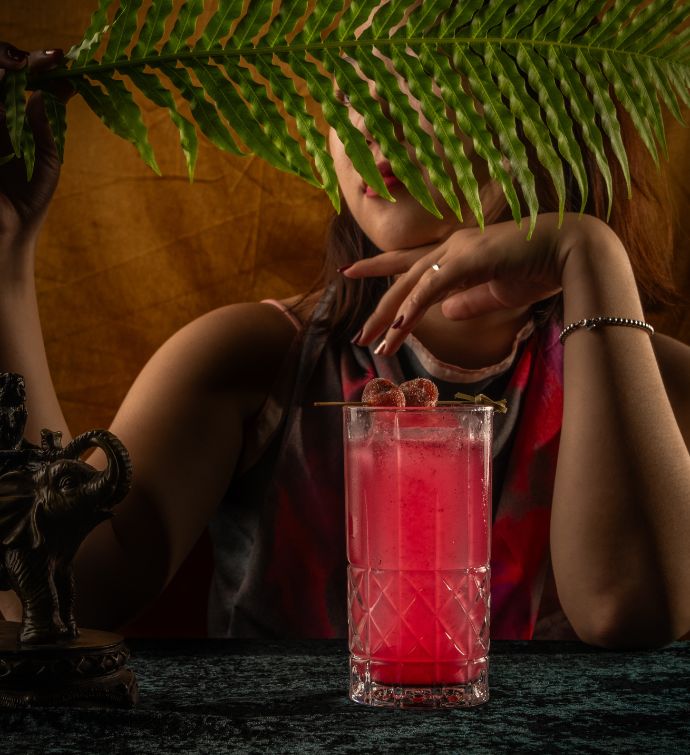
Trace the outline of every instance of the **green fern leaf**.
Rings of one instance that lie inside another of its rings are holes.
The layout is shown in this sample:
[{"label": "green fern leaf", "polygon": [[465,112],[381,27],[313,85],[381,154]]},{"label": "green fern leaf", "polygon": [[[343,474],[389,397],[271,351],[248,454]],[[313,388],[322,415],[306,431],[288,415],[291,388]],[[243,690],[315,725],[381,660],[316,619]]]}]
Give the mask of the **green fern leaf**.
[{"label": "green fern leaf", "polygon": [[121,0],[121,6],[111,26],[108,43],[102,59],[105,62],[115,61],[121,57],[136,32],[138,23],[137,13],[142,4],[142,0]]},{"label": "green fern leaf", "polygon": [[63,102],[49,92],[43,92],[43,98],[45,111],[55,143],[60,162],[62,163],[64,158],[64,150],[65,136],[67,127],[66,116],[66,107]]},{"label": "green fern leaf", "polygon": [[276,16],[262,41],[262,46],[273,47],[273,46],[285,44],[287,36],[291,34],[295,29],[299,20],[305,15],[305,6],[303,0],[284,0],[281,4],[280,10]]},{"label": "green fern leaf", "polygon": [[[226,67],[227,75],[238,83],[242,96],[246,101],[258,127],[248,131],[253,141],[244,140],[256,154],[263,157],[273,164],[297,175],[313,185],[320,185],[314,180],[310,164],[303,154],[299,145],[290,134],[285,121],[275,104],[267,95],[263,87],[254,82],[248,70],[235,67],[231,70]],[[261,137],[261,141],[257,141],[257,137]]]},{"label": "green fern leaf", "polygon": [[3,101],[5,113],[5,120],[14,154],[18,157],[22,154],[22,135],[25,125],[25,94],[27,83],[27,72],[26,65],[23,69],[12,71],[7,69],[2,84],[4,94]]},{"label": "green fern leaf", "polygon": [[472,22],[475,13],[484,6],[484,0],[468,0],[465,2],[458,2],[447,17],[441,17],[441,22],[438,29],[438,35],[442,38],[452,36],[456,30],[463,28]]},{"label": "green fern leaf", "polygon": [[578,69],[585,78],[588,88],[591,93],[595,109],[601,121],[603,130],[610,142],[613,151],[620,164],[624,175],[629,197],[631,190],[631,184],[629,166],[617,118],[615,106],[609,94],[609,83],[605,78],[598,66],[594,64],[578,50],[575,56],[575,62]]},{"label": "green fern leaf", "polygon": [[376,166],[371,152],[363,135],[351,122],[346,109],[334,97],[330,80],[296,56],[289,56],[287,61],[295,73],[306,82],[310,94],[321,107],[325,120],[334,130],[344,145],[346,153],[351,160],[354,168],[377,193],[391,201],[395,201],[386,186]]},{"label": "green fern leaf", "polygon": [[208,102],[202,89],[194,85],[186,69],[169,64],[163,64],[159,69],[169,79],[189,105],[191,112],[203,134],[216,146],[222,150],[237,155],[245,154],[238,148],[231,135],[223,123],[214,105]]},{"label": "green fern leaf", "polygon": [[571,59],[554,47],[550,47],[545,51],[547,63],[563,94],[570,104],[572,116],[580,127],[584,143],[594,156],[598,167],[603,177],[607,192],[608,206],[607,213],[610,217],[613,199],[613,179],[604,148],[604,140],[596,122],[596,111],[588,95],[587,91],[582,88],[580,79],[573,67]]},{"label": "green fern leaf", "polygon": [[620,29],[615,35],[611,35],[607,40],[611,47],[632,49],[641,40],[646,41],[647,37],[654,32],[659,25],[659,18],[666,18],[672,11],[676,0],[654,0],[648,6],[633,16],[629,23]]},{"label": "green fern leaf", "polygon": [[[154,50],[155,46],[163,37],[166,21],[172,12],[173,6],[173,0],[153,0],[145,19],[137,43],[133,48],[131,56],[134,58],[145,58]],[[164,108],[168,105],[162,105]]]},{"label": "green fern leaf", "polygon": [[[565,188],[563,164],[569,164],[585,203],[588,190],[581,147],[574,135],[578,130],[601,171],[612,206],[611,173],[603,143],[608,141],[630,187],[629,169],[620,131],[617,106],[628,111],[641,138],[657,160],[657,145],[666,153],[663,107],[682,122],[681,102],[690,106],[690,27],[680,28],[687,17],[687,0],[578,0],[387,0],[278,0],[254,3],[243,0],[147,0],[100,0],[82,41],[70,50],[71,67],[45,73],[30,82],[32,88],[59,77],[71,81],[102,120],[117,133],[131,141],[151,166],[155,164],[139,109],[115,72],[128,77],[153,105],[166,108],[177,128],[191,177],[196,151],[196,127],[218,147],[239,155],[254,153],[280,168],[324,187],[336,207],[340,197],[324,135],[296,91],[294,79],[302,79],[328,125],[337,132],[356,171],[382,196],[393,201],[375,165],[369,145],[332,89],[335,78],[411,194],[432,213],[437,214],[430,189],[434,187],[459,217],[462,198],[483,224],[476,176],[454,128],[459,127],[473,142],[475,155],[486,162],[490,176],[500,184],[516,220],[522,194],[533,229],[539,205],[528,154],[530,145],[553,182],[564,210]],[[23,89],[15,98],[13,150],[22,152]],[[194,124],[182,116],[175,105],[175,90],[188,104]],[[421,130],[416,109],[417,101],[432,126],[433,136]],[[359,78],[358,67],[374,81],[374,87]],[[7,79],[3,97],[18,84]],[[429,187],[420,175],[420,167],[429,175]],[[394,138],[400,128],[407,145]]]},{"label": "green fern leaf", "polygon": [[392,0],[378,9],[373,19],[370,29],[370,33],[372,37],[377,38],[388,36],[389,29],[398,25],[409,5],[409,0]]},{"label": "green fern leaf", "polygon": [[226,120],[251,151],[267,160],[280,169],[290,172],[290,165],[279,146],[270,141],[265,134],[261,127],[261,123],[254,121],[242,98],[232,84],[223,74],[219,68],[211,64],[199,63],[194,69],[197,76],[204,89],[214,101],[220,112]]},{"label": "green fern leaf", "polygon": [[[349,5],[346,12],[343,15],[338,26],[337,33],[338,39],[342,41],[355,38],[355,31],[366,22],[368,18],[375,6],[371,1],[363,2],[360,0],[353,0]],[[330,2],[329,7],[337,4],[337,2]],[[367,29],[363,33],[366,38],[367,35]]]},{"label": "green fern leaf", "polygon": [[586,30],[594,21],[599,10],[597,3],[586,3],[580,2],[574,11],[568,14],[564,19],[558,30],[556,37],[559,41],[573,39]]},{"label": "green fern leaf", "polygon": [[240,21],[234,29],[227,46],[237,49],[251,45],[251,39],[258,34],[259,30],[264,26],[271,16],[271,3],[258,3],[254,13],[245,15]]},{"label": "green fern leaf", "polygon": [[185,44],[194,33],[197,21],[204,8],[204,0],[185,0],[178,13],[175,24],[168,40],[162,48],[162,54],[167,55],[176,53],[184,48]]},{"label": "green fern leaf", "polygon": [[295,43],[308,45],[321,43],[320,35],[322,31],[333,22],[335,16],[342,8],[342,2],[339,0],[321,0],[321,2],[317,2],[307,17],[302,31],[295,38]]},{"label": "green fern leaf", "polygon": [[[687,27],[679,33],[671,37],[669,41],[655,48],[654,52],[662,58],[667,59],[672,56],[678,56],[677,62],[687,62],[688,58],[688,46],[690,42],[690,27]],[[685,47],[685,55],[679,54]]]},{"label": "green fern leaf", "polygon": [[539,161],[548,171],[554,182],[559,202],[559,214],[562,220],[565,204],[565,181],[562,165],[551,143],[549,132],[542,121],[540,111],[537,105],[527,92],[523,79],[515,73],[514,64],[511,58],[500,50],[488,47],[485,59],[489,69],[494,74],[500,90],[510,105],[511,113],[521,122],[526,135],[535,148]]},{"label": "green fern leaf", "polygon": [[410,13],[405,24],[400,27],[395,33],[396,38],[404,36],[411,38],[424,36],[428,29],[430,32],[438,23],[443,14],[451,7],[453,0],[438,0],[433,3],[421,3]]},{"label": "green fern leaf", "polygon": [[638,50],[642,55],[653,52],[654,48],[666,39],[670,33],[680,26],[688,17],[688,7],[684,4],[665,14],[660,18],[655,18],[656,24],[646,35]]},{"label": "green fern leaf", "polygon": [[84,64],[91,58],[91,51],[97,49],[104,34],[110,29],[107,12],[112,0],[100,0],[99,5],[92,15],[89,27],[88,27],[80,44],[73,46],[68,52],[66,56],[69,59],[74,59],[78,66]]},{"label": "green fern leaf", "polygon": [[179,131],[181,147],[184,155],[190,180],[193,179],[198,149],[198,143],[195,126],[180,114],[171,92],[163,86],[159,78],[154,75],[135,70],[129,69],[127,74],[134,85],[157,106],[167,109],[171,119]]},{"label": "green fern leaf", "polygon": [[533,231],[539,206],[534,177],[531,171],[525,146],[517,135],[517,123],[511,112],[503,104],[501,94],[487,71],[483,60],[470,51],[466,54],[460,49],[455,49],[453,60],[456,68],[468,78],[472,92],[482,106],[486,119],[498,137],[503,153],[507,156],[530,213],[531,222],[529,232]]},{"label": "green fern leaf", "polygon": [[131,142],[137,149],[142,158],[155,173],[160,174],[151,146],[148,141],[147,130],[143,122],[140,110],[123,82],[103,74],[98,76],[93,76],[94,80],[103,86],[96,86],[83,79],[79,79],[74,82],[77,90],[89,106],[113,132]]},{"label": "green fern leaf", "polygon": [[540,56],[531,56],[524,46],[519,45],[516,52],[516,62],[525,73],[533,91],[537,93],[540,105],[546,116],[547,125],[552,136],[558,145],[560,153],[570,166],[581,193],[581,204],[580,211],[584,212],[588,191],[586,170],[580,148],[574,135],[574,124],[568,113],[568,109],[562,93],[547,66]]},{"label": "green fern leaf", "polygon": [[683,72],[681,68],[671,62],[663,61],[659,61],[656,66],[659,70],[668,80],[673,89],[684,103],[686,107],[690,108],[690,88],[683,78]]},{"label": "green fern leaf", "polygon": [[652,132],[653,114],[642,92],[636,85],[630,75],[618,61],[612,58],[604,52],[602,64],[604,73],[611,84],[618,98],[624,105],[630,115],[639,134],[654,160],[658,165],[659,159]]},{"label": "green fern leaf", "polygon": [[522,215],[519,200],[511,179],[503,164],[503,157],[493,144],[491,134],[487,128],[485,121],[476,111],[472,100],[457,83],[457,75],[452,69],[447,57],[443,54],[432,55],[428,45],[423,45],[421,49],[421,62],[440,87],[444,98],[454,112],[461,131],[472,138],[475,151],[487,164],[491,178],[500,183],[516,222],[520,222]]},{"label": "green fern leaf", "polygon": [[284,106],[289,115],[293,118],[298,131],[305,141],[305,147],[314,160],[315,167],[323,182],[323,186],[333,205],[339,212],[340,206],[340,200],[337,179],[331,155],[323,144],[323,138],[316,126],[314,118],[310,115],[305,105],[304,99],[298,94],[293,80],[283,74],[279,67],[271,65],[266,56],[257,56],[254,62],[260,74],[267,79],[273,92],[281,92]]},{"label": "green fern leaf", "polygon": [[547,0],[530,0],[528,2],[521,3],[517,5],[513,14],[505,17],[501,27],[501,36],[505,38],[509,38],[520,33],[524,29],[534,23],[535,19],[547,3]]},{"label": "green fern leaf", "polygon": [[[440,142],[446,156],[455,172],[456,180],[480,226],[483,226],[483,217],[478,184],[472,170],[471,164],[454,132],[453,125],[448,119],[443,102],[428,92],[428,88],[420,83],[424,81],[424,70],[414,57],[400,53],[393,47],[393,62],[396,68],[408,82],[411,92],[420,102],[422,112],[433,126],[434,133]],[[461,208],[454,191],[453,186],[441,161],[435,175],[430,170],[430,178],[441,193],[446,202],[460,220],[462,220]]]},{"label": "green fern leaf", "polygon": [[480,11],[474,17],[471,24],[471,35],[476,38],[490,36],[498,26],[499,28],[510,11],[511,7],[514,3],[510,0],[497,0],[496,2],[490,3],[484,3]]},{"label": "green fern leaf", "polygon": [[681,111],[679,105],[677,96],[672,85],[670,77],[665,73],[661,63],[648,57],[638,59],[637,64],[645,67],[646,75],[654,84],[655,88],[661,95],[668,109],[673,115],[682,125],[686,125]]},{"label": "green fern leaf", "polygon": [[636,8],[640,6],[639,0],[616,0],[612,6],[608,9],[599,23],[583,35],[583,41],[593,46],[601,44],[607,37],[614,36],[618,33],[619,29],[630,19]]},{"label": "green fern leaf", "polygon": [[[400,141],[394,127],[396,122],[400,124],[404,135],[414,149],[418,160],[432,175],[443,171],[442,161],[434,151],[431,137],[419,127],[418,113],[412,108],[407,97],[400,91],[396,77],[387,71],[381,60],[377,58],[365,48],[358,48],[354,51],[364,74],[371,79],[378,78],[380,95],[388,105],[392,121],[382,121],[379,125],[379,142],[384,156],[390,161],[393,172],[405,185],[413,196],[430,212],[441,219],[442,214],[436,206],[427,186],[417,168],[409,165],[407,150]],[[354,80],[355,84],[347,87],[354,109],[362,112],[365,124],[370,123],[374,115],[371,108],[367,107],[369,87],[347,65],[342,67],[345,75],[349,74]],[[376,105],[378,110],[386,115],[381,103],[377,100]]]},{"label": "green fern leaf", "polygon": [[222,49],[221,44],[221,39],[229,33],[232,23],[236,21],[240,16],[243,5],[243,0],[218,0],[218,9],[209,21],[197,47],[197,49],[211,50],[215,48]]}]

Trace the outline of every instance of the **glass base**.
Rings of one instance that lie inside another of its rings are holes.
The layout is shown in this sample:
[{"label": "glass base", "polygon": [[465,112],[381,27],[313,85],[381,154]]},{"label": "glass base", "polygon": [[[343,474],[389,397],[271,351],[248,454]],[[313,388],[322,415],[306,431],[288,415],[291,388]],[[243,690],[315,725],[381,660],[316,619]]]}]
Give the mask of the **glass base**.
[{"label": "glass base", "polygon": [[360,657],[350,656],[350,683],[349,698],[357,703],[379,707],[432,709],[445,708],[463,708],[476,706],[489,701],[488,670],[488,658],[473,662],[474,676],[468,682],[428,685],[398,685],[381,683],[372,678],[370,661]]}]

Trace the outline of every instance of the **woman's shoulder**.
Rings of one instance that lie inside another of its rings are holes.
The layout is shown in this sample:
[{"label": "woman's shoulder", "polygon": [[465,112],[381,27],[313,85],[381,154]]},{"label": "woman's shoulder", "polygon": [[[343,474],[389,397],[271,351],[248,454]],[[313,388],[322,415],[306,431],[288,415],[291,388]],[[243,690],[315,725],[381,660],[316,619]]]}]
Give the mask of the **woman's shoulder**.
[{"label": "woman's shoulder", "polygon": [[[158,356],[170,364],[183,365],[196,389],[224,393],[233,392],[245,418],[254,414],[263,403],[280,370],[287,368],[286,360],[292,352],[291,347],[299,333],[296,326],[281,308],[266,302],[246,302],[227,305],[211,311],[195,319],[175,333],[162,347]],[[293,311],[300,322],[306,322],[310,311],[307,304],[298,300],[302,297],[281,300],[286,309]]]}]

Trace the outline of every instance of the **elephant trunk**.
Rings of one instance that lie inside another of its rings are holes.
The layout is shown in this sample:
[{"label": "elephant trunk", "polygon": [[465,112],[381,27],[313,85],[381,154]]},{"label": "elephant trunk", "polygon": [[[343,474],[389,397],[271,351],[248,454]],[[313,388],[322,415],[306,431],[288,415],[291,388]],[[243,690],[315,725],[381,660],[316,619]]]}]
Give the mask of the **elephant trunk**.
[{"label": "elephant trunk", "polygon": [[101,429],[86,431],[74,439],[64,450],[64,458],[78,459],[88,448],[96,447],[103,450],[107,458],[107,466],[102,472],[95,474],[93,478],[83,486],[82,492],[86,500],[98,500],[101,508],[111,508],[125,497],[131,485],[132,467],[128,451],[116,435],[107,430]]}]

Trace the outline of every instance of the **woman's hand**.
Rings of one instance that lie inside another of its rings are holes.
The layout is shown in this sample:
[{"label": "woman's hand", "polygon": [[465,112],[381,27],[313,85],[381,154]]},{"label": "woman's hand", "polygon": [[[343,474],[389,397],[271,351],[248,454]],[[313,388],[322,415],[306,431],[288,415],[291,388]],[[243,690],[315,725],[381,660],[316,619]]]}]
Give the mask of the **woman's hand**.
[{"label": "woman's hand", "polygon": [[442,301],[442,313],[451,320],[469,319],[501,309],[512,309],[530,305],[558,293],[562,286],[562,275],[570,250],[586,236],[614,233],[604,223],[593,217],[567,213],[559,230],[557,213],[540,214],[532,239],[526,240],[526,220],[520,227],[512,221],[493,224],[482,231],[476,228],[461,229],[451,234],[441,244],[384,253],[355,263],[342,273],[347,277],[398,276],[366,322],[356,343],[366,346],[385,332],[385,345],[378,353],[389,355],[394,353],[431,305]]},{"label": "woman's hand", "polygon": [[[0,167],[0,265],[5,273],[23,265],[28,254],[27,248],[33,244],[46,214],[52,196],[57,185],[60,167],[57,151],[44,110],[41,93],[36,92],[29,98],[26,108],[26,116],[34,135],[36,160],[32,179],[28,182],[23,158],[13,159]],[[0,41],[0,84],[7,72],[20,70],[28,66],[31,72],[45,71],[55,67],[63,60],[62,50],[39,51],[27,53]],[[4,111],[0,107],[0,159],[12,153]]]}]

